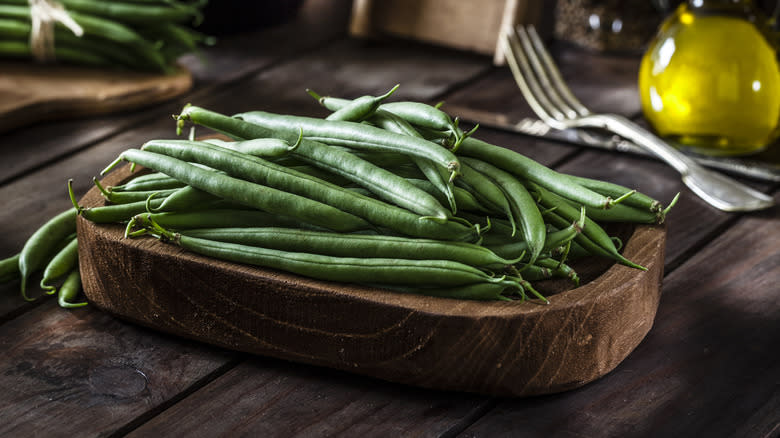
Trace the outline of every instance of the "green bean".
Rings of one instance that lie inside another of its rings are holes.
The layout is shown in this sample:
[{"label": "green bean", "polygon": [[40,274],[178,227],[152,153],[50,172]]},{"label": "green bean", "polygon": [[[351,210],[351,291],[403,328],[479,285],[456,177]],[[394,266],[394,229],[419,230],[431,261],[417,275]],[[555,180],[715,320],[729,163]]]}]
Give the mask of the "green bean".
[{"label": "green bean", "polygon": [[486,162],[468,157],[463,157],[462,162],[493,180],[504,193],[508,201],[513,218],[520,223],[521,234],[528,246],[531,263],[538,257],[545,245],[546,231],[544,221],[536,205],[535,201],[523,184],[512,175]]},{"label": "green bean", "polygon": [[138,176],[123,184],[114,186],[108,189],[112,192],[137,191],[158,191],[181,188],[186,185],[186,184],[179,180],[164,174],[157,172]]},{"label": "green bean", "polygon": [[[582,232],[586,219],[584,206],[581,211],[579,219],[571,223],[568,227],[547,233],[545,237],[544,244],[539,253],[549,251],[560,246],[566,245]],[[504,258],[515,258],[520,257],[524,254],[532,252],[526,240],[514,240],[509,242],[501,241],[505,238],[491,239],[489,235],[485,235],[483,239],[482,245]],[[533,264],[533,258],[527,257],[528,263]]]},{"label": "green bean", "polygon": [[[427,178],[439,191],[445,195],[447,202],[453,214],[457,213],[457,201],[453,192],[454,188],[453,184],[446,172],[440,167],[435,165],[430,161],[413,155],[412,160]],[[423,137],[406,121],[393,113],[378,109],[369,120],[374,125],[386,130],[400,134],[421,138]]]},{"label": "green bean", "polygon": [[482,246],[469,243],[380,235],[348,234],[275,227],[251,228],[207,228],[182,231],[182,235],[204,239],[295,252],[305,252],[324,255],[344,257],[419,259],[442,259],[460,262],[472,266],[499,269],[520,261],[504,259]]},{"label": "green bean", "polygon": [[321,280],[340,282],[394,284],[398,285],[457,286],[483,282],[513,284],[504,277],[493,277],[474,267],[457,262],[445,260],[413,260],[390,258],[368,258],[338,257],[296,252],[291,252],[261,248],[231,243],[217,242],[158,230],[162,239],[176,244],[189,251],[217,259],[281,270]]},{"label": "green bean", "polygon": [[[608,234],[597,224],[591,220],[586,219],[586,223],[582,233],[578,234],[573,240],[584,248],[589,254],[610,258],[624,265],[643,270],[647,269],[627,259],[617,251],[617,249]],[[550,211],[545,214],[547,221],[557,227],[562,228],[567,226],[571,212],[565,207],[561,208],[556,208],[555,211]],[[559,215],[562,210],[566,212],[566,217]]]},{"label": "green bean", "polygon": [[46,266],[39,286],[50,295],[56,293],[57,289],[52,283],[56,281],[69,273],[78,267],[78,239],[74,236],[49,262]]},{"label": "green bean", "polygon": [[541,258],[536,261],[536,265],[550,270],[551,276],[556,277],[568,278],[576,286],[580,286],[580,279],[576,271],[568,265],[560,261],[549,258]]},{"label": "green bean", "polygon": [[204,142],[258,157],[265,158],[276,158],[286,156],[301,143],[297,142],[291,145],[288,141],[272,138],[259,138],[250,140],[238,141],[227,141],[216,139],[205,139]]},{"label": "green bean", "polygon": [[[71,18],[83,28],[85,34],[99,37],[123,45],[123,49],[131,51],[146,62],[153,64],[163,71],[167,71],[169,68],[162,56],[153,45],[134,30],[122,23],[95,16],[85,14],[74,11],[68,11]],[[0,16],[31,20],[29,6],[0,5]]]},{"label": "green bean", "polygon": [[155,198],[148,201],[141,201],[124,204],[119,204],[94,207],[84,207],[79,205],[72,187],[72,180],[68,180],[68,189],[71,201],[77,214],[92,222],[99,223],[113,223],[125,221],[137,214],[147,211],[148,207],[156,208],[165,200],[161,198]]},{"label": "green bean", "polygon": [[[573,175],[568,176],[584,187],[588,188],[609,197],[617,198],[632,190],[616,183]],[[624,201],[625,205],[642,209],[652,212],[659,212],[664,209],[660,202],[642,193],[638,192]]]},{"label": "green bean", "polygon": [[467,164],[461,163],[461,177],[456,181],[456,185],[461,186],[474,195],[478,202],[494,212],[504,214],[511,224],[513,236],[516,231],[516,221],[508,199],[504,191],[497,186],[495,182],[480,172],[474,169]]},{"label": "green bean", "polygon": [[509,284],[495,283],[476,283],[462,286],[434,287],[408,287],[392,286],[377,284],[371,286],[405,294],[413,294],[444,298],[486,301],[514,301],[503,294],[508,290],[518,290],[518,285],[514,283]]},{"label": "green bean", "polygon": [[58,245],[68,236],[76,232],[76,211],[71,208],[51,218],[30,236],[21,250],[19,258],[19,269],[21,276],[21,293],[23,298],[28,301],[34,301],[27,294],[26,290],[27,282],[32,273],[42,268],[58,249]]},{"label": "green bean", "polygon": [[469,136],[462,142],[459,152],[463,156],[476,158],[491,164],[517,176],[522,180],[531,181],[551,191],[591,208],[609,208],[617,202],[613,199],[595,192],[580,185],[567,175],[557,172],[514,151],[479,140]]},{"label": "green bean", "polygon": [[326,182],[274,164],[256,157],[237,155],[239,153],[208,145],[202,145],[191,142],[169,141],[154,141],[147,143],[144,147],[166,152],[180,159],[205,163],[221,169],[230,170],[235,176],[268,185],[284,188],[294,193],[315,199],[361,217],[378,226],[384,227],[409,236],[471,241],[478,239],[478,230],[453,221],[440,222],[421,220],[419,216],[407,210],[351,191]]},{"label": "green bean", "polygon": [[[664,215],[660,212],[653,212],[642,208],[638,208],[627,204],[616,204],[608,210],[588,208],[587,213],[588,217],[598,222],[623,222],[653,224],[661,224],[664,220]],[[577,207],[572,202],[567,200],[571,205]]]},{"label": "green bean", "polygon": [[459,128],[457,119],[453,120],[448,114],[433,106],[419,102],[405,101],[403,102],[392,102],[381,105],[381,109],[397,115],[411,124],[430,130],[439,131],[451,135],[452,141],[445,143],[444,145],[456,151],[467,135]]},{"label": "green bean", "polygon": [[[296,156],[311,164],[352,181],[374,192],[382,199],[424,216],[445,221],[450,215],[435,198],[399,177],[386,170],[339,149],[334,149],[322,144],[298,137],[298,146],[291,152]],[[216,158],[214,156],[224,149],[216,149],[210,144],[164,140],[154,140],[146,143],[141,149],[167,153],[182,153],[181,148],[182,143],[188,145],[187,153],[193,153],[197,150],[209,151],[210,162],[218,160],[220,169],[230,172],[224,165],[224,160],[228,158],[233,167],[244,165],[250,158],[224,152]],[[259,164],[276,171],[282,171],[281,166],[272,166],[267,162],[261,162],[256,158],[251,162]],[[193,161],[198,159],[194,156],[186,161]]]},{"label": "green bean", "polygon": [[73,301],[78,295],[82,288],[81,279],[79,269],[75,269],[69,273],[59,290],[58,297],[58,304],[64,308],[74,308],[86,306],[89,303],[85,301],[73,303]]},{"label": "green bean", "polygon": [[154,212],[191,210],[208,203],[212,203],[221,199],[217,196],[211,193],[189,186],[185,186],[177,190],[165,198],[159,207],[149,209]]},{"label": "green bean", "polygon": [[[342,120],[346,121],[359,122],[372,115],[383,101],[392,95],[400,86],[396,84],[392,89],[380,96],[373,96],[369,95],[358,97],[326,117],[326,120]],[[317,98],[317,94],[310,90],[308,90],[311,95]],[[317,99],[321,101],[322,97]]]},{"label": "green bean", "polygon": [[272,214],[257,210],[217,209],[187,211],[183,212],[140,213],[132,217],[128,224],[128,229],[132,229],[137,226],[146,228],[151,227],[153,222],[165,228],[178,231],[201,228],[270,227],[280,227],[324,230],[317,227],[284,215]]},{"label": "green bean", "polygon": [[106,200],[113,204],[125,204],[135,202],[146,201],[151,196],[158,196],[162,198],[166,198],[170,195],[180,189],[168,189],[157,191],[151,191],[147,190],[143,191],[123,191],[115,192],[112,190],[104,188],[103,186],[97,178],[93,178],[93,182]]},{"label": "green bean", "polygon": [[[454,204],[458,205],[461,210],[476,212],[482,212],[487,213],[488,209],[479,203],[472,193],[467,190],[460,187],[453,187],[451,192]],[[435,187],[435,185],[428,180],[412,178],[406,178],[409,182],[424,190],[433,196],[435,196],[440,202],[445,203],[449,201],[442,192]]]},{"label": "green bean", "polygon": [[70,11],[77,11],[81,13],[99,16],[121,22],[142,25],[148,25],[156,23],[168,24],[173,22],[198,21],[201,17],[201,12],[195,7],[175,7],[164,5],[136,5],[131,2],[126,3],[114,1],[108,2],[102,2],[90,0],[58,0]]},{"label": "green bean", "polygon": [[[198,142],[164,141],[148,141],[142,149],[167,154],[186,161],[194,161],[212,166],[238,177],[285,190],[320,201],[361,217],[377,225],[393,227],[401,232],[410,232],[418,226],[396,228],[403,225],[394,219],[403,216],[404,223],[419,222],[419,216],[412,214],[413,218],[390,205],[365,197],[361,197],[342,188],[274,164],[257,157],[242,155],[236,152]],[[402,193],[407,197],[406,205],[414,204],[418,214],[422,211],[437,214],[433,218],[444,219],[449,215],[435,198],[407,181],[384,170],[348,155],[315,146],[308,152],[314,161],[339,160],[341,169],[354,169],[355,174],[350,175],[340,170],[333,170],[339,175],[354,181],[357,174],[373,181],[367,185],[363,179],[361,185],[375,193],[380,192],[398,201],[398,198],[388,195],[388,188],[393,188],[393,192]],[[309,142],[304,140],[296,150],[305,149],[309,150]]]},{"label": "green bean", "polygon": [[0,284],[8,283],[17,279],[21,278],[21,273],[19,269],[19,259],[20,255],[18,253],[10,257],[0,260]]},{"label": "green bean", "polygon": [[128,149],[116,160],[126,160],[170,175],[194,187],[228,200],[273,213],[288,215],[313,224],[338,231],[352,231],[371,227],[362,219],[333,207],[304,197],[200,168],[184,161],[144,150]]},{"label": "green bean", "polygon": [[382,129],[355,122],[333,121],[297,116],[288,116],[256,111],[239,114],[229,117],[190,105],[185,107],[178,117],[178,132],[186,119],[239,139],[245,139],[271,137],[294,141],[302,129],[308,139],[358,149],[391,151],[430,160],[450,172],[450,180],[458,174],[459,166],[458,159],[450,151],[422,139],[389,132]]},{"label": "green bean", "polygon": [[[445,195],[447,203],[454,215],[457,211],[457,204],[452,192],[453,186],[445,170],[426,159],[416,156],[408,157],[414,162],[432,184]],[[372,112],[368,117],[368,121],[375,126],[394,133],[420,138],[422,137],[407,121],[392,113],[374,107]],[[308,92],[314,96],[326,107],[334,111],[327,119],[334,119],[357,122],[367,117],[362,112],[346,111],[350,105],[354,105],[356,101],[327,97],[321,97],[310,91]],[[338,118],[333,114],[339,114]],[[361,117],[355,117],[358,113]]]},{"label": "green bean", "polygon": [[[111,61],[98,55],[80,50],[60,46],[55,47],[54,52],[55,58],[61,61],[68,62],[97,67],[105,67],[111,65]],[[29,45],[29,41],[25,39],[16,41],[4,40],[0,40],[0,54],[7,57],[18,58],[28,58],[32,57],[32,52]]]}]

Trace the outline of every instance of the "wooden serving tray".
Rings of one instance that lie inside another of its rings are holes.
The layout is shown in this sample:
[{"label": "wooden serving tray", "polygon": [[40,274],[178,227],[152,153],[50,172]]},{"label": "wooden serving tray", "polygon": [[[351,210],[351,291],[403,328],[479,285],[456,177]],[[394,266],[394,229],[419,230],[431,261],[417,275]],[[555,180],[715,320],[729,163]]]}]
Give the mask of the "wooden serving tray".
[{"label": "wooden serving tray", "polygon": [[[638,345],[651,328],[659,302],[666,232],[663,226],[639,226],[629,228],[623,254],[649,269],[645,272],[613,264],[577,267],[590,278],[583,286],[550,296],[550,306],[534,302],[480,302],[410,295],[352,285],[318,281],[281,272],[225,262],[192,254],[152,238],[123,239],[123,225],[98,225],[78,217],[79,256],[84,289],[90,303],[121,318],[165,332],[240,351],[338,369],[395,382],[429,388],[503,396],[526,396],[564,391],[584,385],[610,372]],[[108,175],[103,184],[116,185],[130,177],[127,165]],[[103,199],[94,188],[80,202],[85,206],[103,205]]]},{"label": "wooden serving tray", "polygon": [[138,108],[165,101],[188,91],[192,86],[193,80],[189,71],[183,68],[172,74],[144,73],[58,65],[42,65],[29,62],[1,62],[0,67],[0,132],[44,120],[72,118],[111,113]]}]

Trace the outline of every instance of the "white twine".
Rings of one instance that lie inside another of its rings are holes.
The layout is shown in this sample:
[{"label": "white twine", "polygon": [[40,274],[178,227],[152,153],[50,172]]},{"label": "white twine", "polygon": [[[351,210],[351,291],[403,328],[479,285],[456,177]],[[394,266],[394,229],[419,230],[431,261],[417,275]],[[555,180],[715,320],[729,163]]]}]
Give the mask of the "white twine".
[{"label": "white twine", "polygon": [[30,45],[32,54],[35,59],[40,62],[48,62],[54,60],[55,56],[54,51],[54,29],[57,22],[61,23],[74,33],[76,36],[81,37],[84,32],[82,27],[72,19],[60,2],[53,0],[29,0],[32,27],[30,37]]}]

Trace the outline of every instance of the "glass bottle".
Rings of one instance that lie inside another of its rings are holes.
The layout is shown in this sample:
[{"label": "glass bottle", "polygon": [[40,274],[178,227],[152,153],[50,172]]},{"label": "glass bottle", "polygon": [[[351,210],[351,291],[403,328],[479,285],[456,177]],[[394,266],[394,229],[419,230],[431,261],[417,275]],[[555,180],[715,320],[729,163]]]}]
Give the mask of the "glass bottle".
[{"label": "glass bottle", "polygon": [[681,5],[661,26],[642,59],[639,76],[639,88],[643,112],[658,134],[696,152],[711,155],[742,155],[760,151],[772,143],[780,134],[780,71],[775,36],[771,35],[767,19],[755,8],[750,0],[690,0]]}]

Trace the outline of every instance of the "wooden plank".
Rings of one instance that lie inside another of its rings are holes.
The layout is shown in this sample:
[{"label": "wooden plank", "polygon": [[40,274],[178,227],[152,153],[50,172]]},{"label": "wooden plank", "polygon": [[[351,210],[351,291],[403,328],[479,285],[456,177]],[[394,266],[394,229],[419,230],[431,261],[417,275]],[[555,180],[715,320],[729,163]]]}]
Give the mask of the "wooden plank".
[{"label": "wooden plank", "polygon": [[304,52],[345,34],[350,9],[348,1],[340,0],[336,2],[316,0],[308,1],[297,17],[288,23],[256,32],[224,37],[216,46],[204,48],[199,56],[189,55],[182,59],[182,64],[192,72],[195,82],[193,91],[164,105],[159,105],[113,115],[97,117],[76,121],[43,123],[30,127],[17,129],[0,136],[0,183],[6,182],[42,165],[53,161],[60,157],[77,152],[90,144],[104,139],[113,134],[160,118],[169,117],[173,108],[178,109],[185,103],[254,72],[273,64],[296,53]]},{"label": "wooden plank", "polygon": [[120,321],[92,308],[69,310],[55,308],[56,303],[51,302],[0,326],[0,348],[3,352],[0,370],[0,436],[107,436],[138,418],[159,409],[173,397],[188,389],[191,385],[215,372],[234,356],[230,353],[158,334]]},{"label": "wooden plank", "polygon": [[[624,57],[590,53],[564,46],[551,46],[551,51],[561,71],[563,78],[574,92],[575,96],[594,112],[610,112],[632,117],[641,112],[641,105],[637,89],[638,61],[635,57]],[[538,119],[526,102],[508,67],[500,67],[480,79],[471,82],[446,98],[446,105],[457,108],[465,108],[476,113],[485,112],[502,115],[509,123],[516,123],[527,117]]]},{"label": "wooden plank", "polygon": [[477,76],[490,68],[488,59],[481,57],[409,42],[387,43],[368,43],[349,39],[341,41],[276,68],[264,70],[252,77],[249,82],[238,84],[234,88],[193,100],[193,104],[204,106],[229,114],[252,110],[262,110],[288,114],[323,116],[329,113],[305,92],[307,88],[323,95],[353,98],[366,94],[381,94],[400,83],[399,89],[387,100],[415,99],[423,101],[432,100],[443,94],[453,85]]},{"label": "wooden plank", "polygon": [[[521,429],[525,436],[625,436],[646,437],[669,436],[741,436],[742,431],[756,431],[771,434],[777,431],[780,420],[780,412],[769,407],[778,403],[777,377],[780,372],[780,302],[776,288],[780,281],[780,237],[777,232],[777,211],[743,217],[738,223],[667,277],[655,326],[646,339],[622,365],[601,380],[574,392],[530,400],[506,401],[464,432],[462,436],[502,436]],[[737,257],[723,257],[736,251]]]},{"label": "wooden plank", "polygon": [[464,394],[423,390],[350,375],[342,372],[293,364],[271,359],[257,358],[242,364],[183,400],[131,433],[130,437],[183,435],[188,436],[252,436],[275,437],[298,436],[370,436],[383,437],[411,436],[432,437],[441,436],[455,424],[490,407],[488,399]]}]

